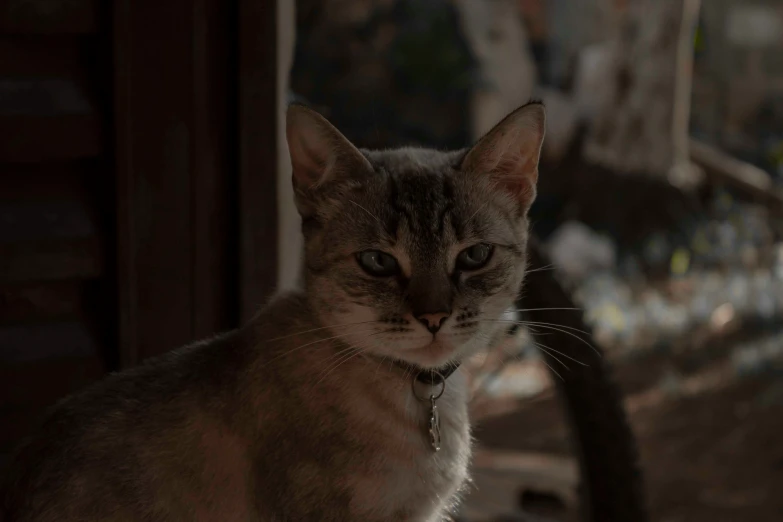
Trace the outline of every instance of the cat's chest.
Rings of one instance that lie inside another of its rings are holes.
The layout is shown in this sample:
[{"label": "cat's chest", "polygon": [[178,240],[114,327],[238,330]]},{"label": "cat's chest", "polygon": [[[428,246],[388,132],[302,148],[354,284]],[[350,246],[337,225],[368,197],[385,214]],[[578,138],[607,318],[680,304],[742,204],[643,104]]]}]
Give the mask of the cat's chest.
[{"label": "cat's chest", "polygon": [[364,473],[351,480],[354,494],[354,506],[357,510],[368,509],[366,520],[379,519],[421,521],[428,521],[447,507],[467,478],[467,469],[470,456],[470,439],[466,401],[460,390],[451,391],[436,403],[440,435],[439,450],[435,450],[431,442],[432,416],[431,404],[405,404],[400,423],[387,422],[392,418],[386,415],[385,422],[381,422],[384,432],[379,438],[375,447],[369,449]]},{"label": "cat's chest", "polygon": [[388,491],[393,492],[389,500],[389,506],[411,512],[409,520],[431,520],[434,513],[440,513],[452,503],[455,495],[467,479],[470,454],[470,440],[467,425],[457,426],[442,419],[440,450],[436,451],[429,447],[429,437],[426,441],[426,447],[412,458],[410,469],[406,466],[400,466],[391,471],[388,481]]}]

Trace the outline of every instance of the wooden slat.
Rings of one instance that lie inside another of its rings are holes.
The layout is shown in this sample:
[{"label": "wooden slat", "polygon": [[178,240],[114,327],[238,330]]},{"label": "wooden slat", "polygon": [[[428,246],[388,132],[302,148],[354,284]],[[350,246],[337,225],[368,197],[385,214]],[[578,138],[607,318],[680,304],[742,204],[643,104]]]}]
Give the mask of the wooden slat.
[{"label": "wooden slat", "polygon": [[721,183],[731,187],[746,197],[764,205],[773,213],[783,217],[783,190],[778,189],[769,175],[755,166],[737,159],[708,144],[692,139],[690,143],[690,150],[691,160],[703,168],[710,181]]},{"label": "wooden slat", "polygon": [[278,225],[277,184],[277,47],[277,2],[260,2],[252,0],[239,0],[239,72],[240,212],[240,310],[242,322],[249,320],[277,285],[277,229]]},{"label": "wooden slat", "polygon": [[33,117],[18,115],[0,116],[0,157],[0,161],[9,162],[37,162],[80,159],[97,156],[102,151],[101,122],[97,115],[74,115],[54,117]]},{"label": "wooden slat", "polygon": [[[0,408],[0,426],[4,426],[0,433],[0,455],[9,452],[20,442],[22,438],[30,434],[38,421],[41,413],[39,410],[19,409],[5,410]],[[2,471],[2,466],[0,468],[0,474]]]},{"label": "wooden slat", "polygon": [[17,78],[5,79],[0,78],[0,118],[13,116],[36,117],[52,117],[74,115],[88,115],[94,112],[93,105],[90,101],[84,89],[75,80],[58,78],[36,79]]},{"label": "wooden slat", "polygon": [[[0,263],[10,274],[0,274],[0,281],[29,280],[35,267],[48,266],[70,259],[63,267],[54,269],[57,278],[67,275],[69,270],[76,270],[75,275],[83,278],[85,269],[77,266],[92,266],[98,268],[102,257],[93,254],[94,246],[103,232],[98,227],[99,218],[87,186],[86,175],[60,176],[61,172],[49,172],[47,176],[36,175],[35,169],[22,169],[9,172],[0,167],[0,251],[3,257]],[[85,259],[85,253],[95,261],[86,265],[81,260],[75,265],[73,259]],[[40,275],[42,279],[49,279],[53,269],[48,269]],[[47,255],[55,255],[49,264],[41,257]],[[96,268],[87,268],[87,274],[94,274]]]},{"label": "wooden slat", "polygon": [[204,40],[194,46],[193,77],[193,145],[197,155],[194,159],[192,178],[193,199],[192,224],[194,230],[193,247],[193,299],[198,305],[193,309],[194,337],[203,338],[236,325],[235,309],[236,303],[235,280],[227,281],[226,274],[236,271],[236,247],[235,234],[230,232],[236,228],[235,179],[231,174],[236,173],[236,144],[229,139],[234,121],[231,111],[236,110],[234,81],[229,79],[235,70],[229,57],[234,48],[235,31],[232,26],[235,14],[221,0],[195,0],[194,5],[194,34],[203,36]]},{"label": "wooden slat", "polygon": [[0,204],[8,202],[51,202],[74,201],[88,204],[94,197],[91,193],[95,186],[97,177],[104,177],[110,174],[91,161],[63,163],[21,164],[0,164]]},{"label": "wooden slat", "polygon": [[78,279],[93,279],[102,276],[104,265],[104,252],[98,237],[71,241],[0,244],[0,283]]},{"label": "wooden slat", "polygon": [[99,351],[92,334],[82,322],[75,321],[22,325],[7,326],[0,328],[0,363],[7,365],[31,362],[50,359],[77,358],[96,356]]},{"label": "wooden slat", "polygon": [[14,412],[23,413],[30,412],[35,415],[61,398],[76,391],[105,376],[105,368],[99,356],[92,357],[39,362],[33,364],[11,365],[5,364],[0,367],[0,415]]},{"label": "wooden slat", "polygon": [[7,37],[0,36],[0,116],[46,116],[89,115],[95,112],[96,100],[92,99],[100,90],[94,81],[93,74],[99,60],[100,53],[97,38],[59,37],[55,38]]},{"label": "wooden slat", "polygon": [[0,166],[0,282],[18,282],[42,280],[91,279],[101,275],[104,257],[101,240],[105,232],[100,225],[101,217],[96,207],[97,199],[90,191],[91,164],[71,168],[34,166]]},{"label": "wooden slat", "polygon": [[82,80],[88,76],[88,51],[84,46],[92,41],[75,37],[62,37],[52,38],[8,36],[0,36],[0,77],[5,78],[21,77],[26,78],[67,78],[73,80]]},{"label": "wooden slat", "polygon": [[78,34],[93,33],[97,31],[100,17],[100,0],[0,0],[0,33],[13,34]]},{"label": "wooden slat", "polygon": [[91,209],[80,201],[62,201],[60,202],[0,202],[0,244],[6,244],[16,242],[76,239],[85,239],[98,235],[91,213]]},{"label": "wooden slat", "polygon": [[9,285],[0,287],[0,325],[59,319],[76,319],[84,313],[85,307],[85,294],[82,284],[77,281],[63,281],[59,282]]}]

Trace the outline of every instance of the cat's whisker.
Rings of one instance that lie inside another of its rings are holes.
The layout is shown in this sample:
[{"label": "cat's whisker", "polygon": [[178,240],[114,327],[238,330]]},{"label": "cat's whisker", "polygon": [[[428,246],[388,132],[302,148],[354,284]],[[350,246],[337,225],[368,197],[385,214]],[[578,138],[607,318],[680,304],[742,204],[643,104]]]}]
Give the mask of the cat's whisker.
[{"label": "cat's whisker", "polygon": [[[524,361],[524,353],[520,352],[518,353],[511,353],[505,360],[500,362],[496,368],[485,377],[482,382],[486,382],[487,379],[497,376],[509,361],[517,361],[521,362]],[[549,370],[562,380],[564,379],[561,374],[557,371],[543,359],[540,361],[549,368]],[[564,362],[557,358],[553,357],[556,360],[567,369],[570,371],[570,369]]]},{"label": "cat's whisker", "polygon": [[568,335],[578,340],[582,343],[591,348],[594,353],[600,357],[602,357],[601,352],[590,343],[584,339],[573,333],[567,330],[573,330],[589,335],[589,333],[578,329],[561,325],[553,325],[549,323],[526,322],[524,323],[520,323],[526,326],[530,326],[552,330]]},{"label": "cat's whisker", "polygon": [[[322,372],[328,372],[317,382],[321,382],[326,376],[347,360],[342,359],[346,353],[352,353],[351,358],[356,355],[367,353],[366,352],[369,347],[367,343],[368,339],[383,332],[374,332],[354,343],[350,343],[346,346],[340,349],[326,360],[332,363]],[[335,366],[335,360],[338,360]],[[330,342],[334,343],[335,339]]]},{"label": "cat's whisker", "polygon": [[279,354],[267,361],[265,365],[277,360],[280,358],[287,356],[294,352],[309,346],[322,342],[349,337],[353,335],[366,333],[374,331],[374,327],[368,330],[364,330],[359,332],[354,331],[330,337],[315,340],[296,347]]},{"label": "cat's whisker", "polygon": [[[577,335],[567,330],[573,330],[588,335],[584,330],[563,325],[555,325],[551,323],[546,323],[531,321],[516,321],[500,319],[495,320],[489,319],[484,319],[480,321],[486,322],[515,324],[527,327],[536,335],[549,335],[537,332],[535,329],[542,328],[551,330],[569,335],[590,347],[600,358],[601,354],[594,346]],[[535,341],[533,344],[543,351],[547,353],[565,367],[568,368],[555,354],[556,353],[583,366],[588,367],[589,365],[570,356],[560,351]],[[480,367],[480,371],[484,371],[485,363]]]},{"label": "cat's whisker", "polygon": [[[367,348],[366,346],[358,346],[355,344],[350,344],[349,346],[338,351],[337,355],[332,358],[338,360],[324,370],[325,374],[314,384],[317,385],[325,379],[338,368],[349,360],[365,352]],[[372,334],[359,341],[363,343],[368,340],[368,338],[376,334]]]},{"label": "cat's whisker", "polygon": [[587,331],[577,328],[569,326],[552,323],[535,321],[503,319],[494,320],[484,319],[480,321],[498,322],[511,324],[524,325],[529,325],[545,327],[556,327],[580,333],[586,335],[591,335],[591,333]]},{"label": "cat's whisker", "polygon": [[480,213],[482,211],[489,205],[490,201],[491,200],[487,200],[484,204],[477,208],[477,210],[473,212],[470,217],[466,220],[468,223],[472,221],[474,217]]},{"label": "cat's whisker", "polygon": [[551,357],[561,365],[567,370],[569,371],[571,370],[565,362],[558,357],[544,345],[534,342],[533,344],[540,350]]},{"label": "cat's whisker", "polygon": [[586,340],[573,333],[572,331],[578,332],[586,335],[590,335],[590,333],[586,331],[564,325],[556,325],[552,323],[528,321],[521,321],[497,319],[498,320],[483,319],[479,321],[486,322],[503,323],[511,325],[519,325],[529,327],[549,329],[555,331],[568,335],[578,340],[590,348],[600,357],[602,356],[601,352]]},{"label": "cat's whisker", "polygon": [[301,335],[314,332],[319,331],[326,329],[337,328],[361,325],[366,324],[380,322],[375,320],[368,321],[364,321],[352,323],[347,323],[324,326],[301,331],[270,339],[263,342],[271,342]]},{"label": "cat's whisker", "polygon": [[329,373],[329,371],[347,355],[352,354],[358,350],[353,344],[343,347],[338,350],[330,356],[324,361],[326,368],[322,369],[320,374],[323,378],[319,379],[316,383],[317,384],[323,380]]},{"label": "cat's whisker", "polygon": [[553,270],[557,268],[552,264],[550,264],[542,267],[540,267],[533,269],[526,270],[525,273],[532,273],[542,271]]},{"label": "cat's whisker", "polygon": [[555,307],[551,308],[540,308],[518,309],[511,309],[507,311],[514,312],[520,312],[543,311],[583,311],[583,309],[578,307]]},{"label": "cat's whisker", "polygon": [[[484,386],[486,382],[501,373],[506,364],[510,361],[524,361],[524,352],[509,353],[504,350],[507,355],[504,359],[499,361],[498,364],[483,375],[480,374],[471,390],[472,400],[479,400],[486,396],[486,392]],[[542,359],[541,362],[556,376],[565,382],[561,374],[552,367],[547,361]],[[570,371],[571,370],[564,361],[550,353],[548,354],[565,368]],[[549,347],[533,343],[540,349],[546,352]],[[574,361],[583,364],[580,361]]]},{"label": "cat's whisker", "polygon": [[379,371],[384,362],[388,359],[388,356],[384,355],[379,359],[379,360],[374,373],[374,377],[378,378],[377,377]]},{"label": "cat's whisker", "polygon": [[324,361],[325,364],[331,364],[342,355],[351,350],[361,349],[364,353],[370,346],[366,343],[368,337],[378,334],[376,332],[365,337],[358,342],[350,343],[340,340],[331,340],[329,345],[338,347],[336,351],[327,357]]},{"label": "cat's whisker", "polygon": [[375,220],[381,226],[381,230],[386,230],[386,227],[379,217],[378,217],[363,206],[356,202],[352,200],[347,200],[362,210]]},{"label": "cat's whisker", "polygon": [[331,360],[330,364],[321,373],[321,377],[315,382],[314,386],[316,386],[322,382],[338,367],[347,360],[362,352],[352,345],[338,351],[334,356],[330,358]]},{"label": "cat's whisker", "polygon": [[535,321],[525,321],[520,322],[527,324],[538,326],[545,326],[561,328],[586,335],[591,335],[591,332],[574,327],[554,323]]},{"label": "cat's whisker", "polygon": [[585,367],[589,367],[589,365],[570,356],[560,351],[538,342],[534,342],[535,346],[536,346],[540,349],[545,349],[548,353],[554,357],[552,352],[556,353]]},{"label": "cat's whisker", "polygon": [[550,365],[544,360],[541,361],[551,370],[549,371],[553,372],[559,379],[560,377],[561,381],[565,382],[565,380],[559,372],[558,372]]}]

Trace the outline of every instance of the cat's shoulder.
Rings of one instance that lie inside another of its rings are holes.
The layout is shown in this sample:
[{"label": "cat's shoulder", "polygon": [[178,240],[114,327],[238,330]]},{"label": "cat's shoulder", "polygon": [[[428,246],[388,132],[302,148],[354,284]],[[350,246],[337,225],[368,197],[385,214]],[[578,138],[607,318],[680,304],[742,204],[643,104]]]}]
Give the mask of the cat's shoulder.
[{"label": "cat's shoulder", "polygon": [[315,323],[315,315],[305,295],[297,290],[274,295],[264,307],[242,328],[246,341],[257,344],[267,340],[285,337],[293,332],[300,332],[312,328]]}]

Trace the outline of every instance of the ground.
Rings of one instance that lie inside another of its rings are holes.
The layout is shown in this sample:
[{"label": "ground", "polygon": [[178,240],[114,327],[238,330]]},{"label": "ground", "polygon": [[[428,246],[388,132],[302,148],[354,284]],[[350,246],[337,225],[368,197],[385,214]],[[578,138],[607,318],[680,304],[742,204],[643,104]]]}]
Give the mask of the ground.
[{"label": "ground", "polygon": [[[704,360],[697,366],[669,354],[650,354],[643,357],[630,358],[615,366],[615,374],[626,394],[626,406],[639,444],[652,522],[770,522],[783,520],[783,379],[771,371],[753,375],[738,375],[727,354]],[[475,492],[468,498],[465,513],[470,521],[530,520],[577,521],[569,507],[572,503],[565,493],[575,480],[572,461],[557,458],[570,456],[568,434],[557,399],[550,391],[532,400],[520,401],[513,410],[485,418],[476,428],[480,457],[477,463]],[[546,508],[545,518],[524,518],[518,508],[523,500]],[[533,483],[546,473],[542,483],[550,496],[521,498],[526,486],[542,489]],[[510,468],[513,454],[518,454],[516,473],[500,473],[498,462]],[[672,371],[681,375],[676,386],[667,386],[668,376]],[[531,479],[531,468],[541,467],[538,479]],[[513,509],[517,517],[509,518]]]}]

